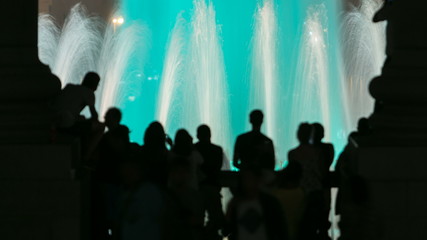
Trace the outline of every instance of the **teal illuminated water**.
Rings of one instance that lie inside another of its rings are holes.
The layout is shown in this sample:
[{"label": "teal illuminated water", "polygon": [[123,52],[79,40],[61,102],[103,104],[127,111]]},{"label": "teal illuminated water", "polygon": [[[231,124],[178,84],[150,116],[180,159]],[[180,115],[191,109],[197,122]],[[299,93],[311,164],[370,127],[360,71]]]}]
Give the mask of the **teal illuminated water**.
[{"label": "teal illuminated water", "polygon": [[178,128],[185,127],[194,135],[198,124],[206,123],[212,127],[213,141],[222,145],[230,158],[236,136],[250,129],[248,114],[254,108],[262,109],[265,115],[264,132],[274,139],[279,166],[285,164],[287,151],[296,146],[296,130],[300,122],[321,122],[326,128],[326,140],[334,143],[338,153],[347,141],[347,134],[353,129],[358,118],[370,114],[373,103],[367,92],[368,81],[379,73],[384,57],[384,27],[370,22],[373,13],[379,6],[379,0],[362,0],[362,5],[344,10],[338,0],[122,0],[119,9],[114,17],[123,17],[124,23],[120,25],[111,23],[106,27],[95,17],[89,17],[78,5],[70,14],[68,23],[61,29],[55,26],[50,18],[41,15],[39,23],[39,47],[41,60],[51,66],[53,72],[59,76],[63,82],[78,82],[86,70],[99,71],[104,81],[98,94],[99,106],[101,114],[110,106],[119,106],[124,112],[124,123],[130,127],[132,140],[141,142],[144,130],[152,120],[161,120],[169,134],[173,136]]}]

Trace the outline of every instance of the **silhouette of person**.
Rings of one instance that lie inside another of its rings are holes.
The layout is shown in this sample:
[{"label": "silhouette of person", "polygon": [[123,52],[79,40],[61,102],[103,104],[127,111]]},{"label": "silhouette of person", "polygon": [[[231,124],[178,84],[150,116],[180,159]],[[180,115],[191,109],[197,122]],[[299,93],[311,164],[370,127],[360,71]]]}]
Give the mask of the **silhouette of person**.
[{"label": "silhouette of person", "polygon": [[294,161],[300,164],[302,168],[301,186],[306,194],[306,206],[301,225],[299,236],[305,240],[317,239],[319,230],[321,225],[322,210],[324,202],[320,168],[320,153],[314,146],[310,145],[310,138],[312,134],[313,126],[307,123],[301,123],[297,132],[297,137],[300,143],[299,146],[288,152],[288,160],[291,165]]},{"label": "silhouette of person", "polygon": [[[360,179],[357,175],[357,155],[356,151],[360,145],[360,139],[370,135],[374,132],[367,118],[361,118],[358,122],[357,131],[350,133],[348,138],[348,142],[343,151],[338,158],[335,170],[337,173],[339,189],[337,196],[336,203],[336,214],[341,214],[342,207],[344,200],[346,194],[346,199],[353,198],[364,198],[365,192],[362,185],[360,183]],[[359,185],[354,188],[352,185]],[[352,189],[353,188],[357,191],[356,192]]]},{"label": "silhouette of person", "polygon": [[301,225],[302,218],[305,210],[305,195],[303,190],[300,185],[302,174],[302,169],[301,165],[297,162],[293,161],[294,162],[289,162],[285,169],[281,170],[278,174],[277,188],[273,192],[273,194],[278,200],[281,204],[286,219],[286,223],[288,230],[290,240],[298,240],[298,236],[299,230],[302,226]]},{"label": "silhouette of person", "polygon": [[329,239],[328,235],[328,231],[330,227],[329,216],[331,200],[331,196],[330,185],[331,187],[330,178],[330,173],[329,169],[333,162],[334,156],[334,149],[333,144],[321,142],[324,137],[324,130],[323,126],[319,123],[312,123],[313,130],[312,139],[312,145],[320,152],[319,165],[320,169],[319,169],[323,192],[323,196],[324,200],[323,203],[321,225],[318,233],[321,239]]},{"label": "silhouette of person", "polygon": [[168,240],[194,240],[205,239],[203,236],[203,228],[205,217],[205,207],[202,195],[193,185],[193,165],[190,158],[180,155],[175,155],[173,160],[170,164],[169,171],[168,188],[166,194],[166,204],[164,220],[164,234],[163,239]]},{"label": "silhouette of person", "polygon": [[252,168],[246,167],[239,172],[240,181],[239,186],[239,190],[234,196],[228,205],[226,214],[228,239],[233,240],[262,239],[270,240],[279,239],[288,239],[287,236],[288,235],[284,216],[280,204],[276,198],[262,191],[262,169],[254,167]]},{"label": "silhouette of person", "polygon": [[211,143],[211,132],[210,128],[206,125],[200,125],[197,130],[197,137],[199,141],[194,145],[196,150],[200,153],[203,158],[204,162],[201,166],[201,171],[205,174],[205,179],[203,180],[203,184],[212,185],[218,186],[218,179],[223,162],[223,151],[221,147]]},{"label": "silhouette of person", "polygon": [[109,231],[111,231],[111,236],[115,236],[117,233],[114,228],[114,223],[118,217],[118,199],[121,187],[120,182],[120,174],[119,170],[123,162],[127,160],[127,157],[130,143],[129,138],[129,129],[125,126],[120,124],[122,115],[121,111],[116,108],[110,108],[105,115],[105,124],[109,130],[102,136],[98,147],[99,151],[99,158],[95,167],[94,181],[92,183],[94,188],[92,195],[93,203],[92,208],[94,212],[95,222],[94,228],[96,228],[100,235],[98,236],[104,236]]},{"label": "silhouette of person", "polygon": [[144,144],[141,148],[141,155],[142,163],[144,174],[149,180],[165,188],[167,184],[167,175],[169,151],[166,147],[166,135],[163,127],[160,122],[152,122],[148,127],[145,132],[144,137]]},{"label": "silhouette of person", "polygon": [[[80,138],[81,142],[83,159],[87,162],[84,164],[89,164],[88,160],[93,157],[93,154],[103,134],[105,126],[98,121],[98,114],[95,108],[95,95],[94,93],[97,89],[100,79],[99,75],[93,72],[90,72],[85,75],[81,85],[67,84],[54,101],[53,107],[57,113],[57,117],[56,124],[59,132],[71,135]],[[91,118],[87,119],[79,114],[85,107],[89,107]]]},{"label": "silhouette of person", "polygon": [[140,161],[128,160],[122,164],[120,170],[125,191],[121,196],[119,202],[120,213],[117,222],[117,229],[118,234],[114,235],[115,239],[127,240],[142,239],[159,240],[163,239],[162,235],[163,225],[163,216],[165,205],[166,207],[164,194],[160,187],[156,184],[149,181],[144,175],[144,171],[142,171]]},{"label": "silhouette of person", "polygon": [[80,116],[81,111],[86,107],[89,107],[90,112],[92,120],[98,120],[98,114],[95,108],[95,96],[94,92],[97,90],[100,79],[99,75],[93,72],[88,72],[85,76],[81,84],[82,85],[68,84],[62,90],[56,99],[54,103],[54,108],[56,109],[59,118],[58,125],[61,128],[70,128],[74,126],[85,117]]},{"label": "silhouette of person", "polygon": [[297,137],[299,141],[299,146],[289,151],[288,158],[289,162],[297,162],[302,166],[303,172],[301,181],[301,185],[305,192],[309,192],[322,189],[320,168],[319,165],[319,155],[317,150],[310,144],[310,140],[312,133],[312,126],[307,123],[302,123],[299,127],[297,133]]},{"label": "silhouette of person", "polygon": [[197,137],[199,141],[195,145],[195,149],[200,153],[203,158],[203,162],[201,166],[201,171],[205,178],[200,184],[200,187],[207,210],[208,216],[208,221],[205,228],[206,235],[204,239],[220,239],[218,232],[223,227],[224,221],[224,215],[222,209],[221,196],[220,192],[221,188],[219,181],[219,176],[223,162],[224,155],[221,147],[211,143],[211,129],[206,125],[200,125],[197,130]]},{"label": "silhouette of person", "polygon": [[105,124],[108,130],[103,136],[101,140],[99,145],[100,153],[100,159],[97,166],[97,170],[101,179],[106,182],[118,184],[120,182],[118,169],[120,164],[126,157],[128,149],[130,143],[129,136],[129,129],[124,125],[120,124],[122,117],[121,111],[117,108],[110,108],[105,115]]},{"label": "silhouette of person", "polygon": [[263,134],[261,132],[261,126],[263,122],[263,112],[259,110],[255,110],[250,113],[250,122],[252,126],[252,130],[237,137],[234,150],[233,163],[234,166],[239,169],[242,169],[246,167],[257,166],[261,168],[273,171],[275,167],[275,158],[274,145],[272,140]]},{"label": "silhouette of person", "polygon": [[172,156],[170,160],[172,163],[168,164],[173,164],[174,161],[183,157],[188,161],[190,165],[191,175],[191,185],[196,191],[199,187],[199,181],[203,180],[204,177],[199,167],[203,164],[203,159],[199,152],[195,149],[193,143],[193,139],[186,129],[179,129],[175,135],[174,144],[172,150]]}]

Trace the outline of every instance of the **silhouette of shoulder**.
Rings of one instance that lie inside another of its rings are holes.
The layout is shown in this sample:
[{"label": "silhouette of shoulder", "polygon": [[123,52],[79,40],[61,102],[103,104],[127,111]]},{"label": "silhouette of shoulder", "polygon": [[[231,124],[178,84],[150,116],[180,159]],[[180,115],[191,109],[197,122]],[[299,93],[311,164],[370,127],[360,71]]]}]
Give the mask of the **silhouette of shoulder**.
[{"label": "silhouette of shoulder", "polygon": [[271,144],[272,142],[272,140],[262,133],[260,132],[248,132],[243,134],[242,134],[237,137],[237,142],[241,142],[244,144]]},{"label": "silhouette of shoulder", "polygon": [[207,166],[213,167],[213,165],[221,167],[222,166],[223,154],[223,150],[220,146],[210,143],[205,143],[199,142],[195,144],[195,149],[199,152],[202,157],[204,161],[204,165],[209,165]]},{"label": "silhouette of shoulder", "polygon": [[289,151],[288,156],[289,161],[305,161],[308,159],[313,160],[318,157],[318,151],[313,147],[309,145],[301,145]]},{"label": "silhouette of shoulder", "polygon": [[[78,104],[93,105],[95,102],[95,95],[93,91],[87,87],[86,86],[71,84],[67,84],[58,97],[57,102],[57,104],[59,104],[64,107],[75,104],[80,105]],[[78,101],[76,103],[76,100],[80,100]]]},{"label": "silhouette of shoulder", "polygon": [[200,149],[208,149],[213,152],[221,152],[222,154],[222,147],[219,146],[212,143],[204,144],[206,143],[203,143],[199,142],[195,144],[195,148],[199,150],[200,153]]}]

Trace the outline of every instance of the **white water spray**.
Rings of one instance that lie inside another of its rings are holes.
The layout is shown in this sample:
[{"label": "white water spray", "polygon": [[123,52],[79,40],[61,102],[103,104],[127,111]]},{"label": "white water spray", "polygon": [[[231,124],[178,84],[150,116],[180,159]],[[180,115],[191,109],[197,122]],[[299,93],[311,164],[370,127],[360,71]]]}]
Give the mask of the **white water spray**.
[{"label": "white water spray", "polygon": [[97,70],[97,64],[100,52],[100,48],[102,41],[101,23],[99,18],[90,16],[81,4],[78,4],[72,8],[69,15],[66,20],[62,29],[57,46],[57,53],[51,67],[52,72],[60,78],[64,87],[68,83],[80,83],[86,72]]},{"label": "white water spray", "polygon": [[[126,72],[130,59],[137,55],[142,56],[146,55],[144,47],[139,47],[139,45],[146,42],[148,30],[144,25],[136,24],[132,24],[123,29],[109,25],[106,30],[99,60],[98,71],[102,79],[100,91],[100,108],[99,106],[100,113],[104,113],[112,106],[116,105],[124,100],[120,98],[123,96],[123,92],[127,92],[131,91],[133,87],[130,79],[135,76],[128,76]],[[137,53],[136,49],[143,49]]]},{"label": "white water spray", "polygon": [[304,122],[312,122],[317,121],[324,125],[325,130],[325,140],[330,141],[331,120],[330,117],[331,112],[330,109],[328,72],[327,37],[327,30],[325,27],[327,21],[326,10],[324,4],[310,7],[307,12],[307,18],[304,24],[304,28],[300,50],[294,94],[293,116],[292,119],[291,131],[295,133],[299,123]]},{"label": "white water spray", "polygon": [[[86,73],[90,71],[98,72],[101,77],[100,87],[97,93],[97,104],[100,110],[100,118],[110,106],[118,106],[121,100],[120,95],[120,89],[132,86],[124,86],[119,83],[127,77],[125,73],[128,62],[133,54],[144,54],[144,52],[136,52],[135,49],[141,49],[137,45],[141,43],[145,43],[146,27],[138,24],[130,24],[124,30],[120,29],[114,30],[112,25],[105,26],[102,19],[93,16],[89,16],[82,4],[78,4],[71,9],[62,29],[58,28],[51,16],[47,15],[39,15],[39,57],[42,62],[49,65],[53,73],[58,76],[61,80],[63,88],[68,83],[79,84]],[[127,80],[126,85],[131,84]]]},{"label": "white water spray", "polygon": [[58,41],[60,33],[60,29],[56,24],[54,19],[50,16],[45,14],[39,15],[38,24],[38,48],[39,58],[41,62],[49,66],[53,66],[55,61],[56,56],[58,47]]},{"label": "white water spray", "polygon": [[166,57],[164,63],[164,67],[161,80],[160,92],[158,100],[157,114],[157,118],[164,126],[168,133],[169,130],[169,125],[170,109],[173,104],[175,94],[174,94],[181,80],[182,76],[184,61],[183,50],[185,42],[184,30],[186,23],[185,19],[180,15],[179,15],[176,22],[174,27],[170,36],[169,43],[167,48]]},{"label": "white water spray", "polygon": [[364,0],[359,7],[351,6],[351,10],[344,13],[341,28],[344,65],[344,87],[347,104],[346,108],[350,110],[347,117],[349,120],[350,127],[354,128],[359,118],[369,115],[372,112],[374,103],[373,98],[369,95],[368,88],[369,83],[373,78],[381,73],[381,69],[385,59],[385,23],[380,23],[374,24],[372,20],[375,13],[382,5],[382,1],[372,0]]},{"label": "white water spray", "polygon": [[277,64],[278,60],[277,55],[278,26],[274,6],[274,0],[264,0],[263,5],[258,7],[255,16],[255,23],[254,36],[252,44],[252,69],[251,92],[251,109],[258,108],[265,110],[265,123],[267,135],[271,137],[276,145],[278,144],[278,139],[277,135],[278,127],[276,123],[278,115],[277,112],[277,97],[278,81]]},{"label": "white water spray", "polygon": [[225,146],[230,146],[230,139],[229,128],[230,120],[229,118],[227,88],[224,62],[222,49],[219,36],[220,31],[216,23],[216,15],[213,4],[209,1],[208,5],[204,0],[194,0],[194,14],[192,20],[192,33],[190,43],[190,56],[191,62],[189,65],[189,71],[190,75],[188,80],[193,84],[197,95],[188,95],[194,99],[189,99],[194,106],[195,103],[198,107],[198,112],[201,123],[206,123],[211,127],[213,135],[213,141]]}]

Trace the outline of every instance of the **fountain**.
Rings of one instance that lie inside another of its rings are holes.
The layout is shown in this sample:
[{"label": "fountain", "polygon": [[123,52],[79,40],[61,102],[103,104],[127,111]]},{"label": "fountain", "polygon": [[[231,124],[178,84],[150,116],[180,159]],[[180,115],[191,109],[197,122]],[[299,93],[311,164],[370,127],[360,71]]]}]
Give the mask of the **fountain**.
[{"label": "fountain", "polygon": [[369,79],[379,73],[384,57],[384,26],[371,24],[372,15],[379,6],[379,2],[375,0],[364,0],[346,12],[337,1],[320,0],[315,4],[305,1],[248,0],[244,3],[219,0],[138,0],[123,0],[115,16],[123,16],[125,23],[119,27],[87,13],[82,5],[76,5],[71,11],[64,25],[58,27],[51,16],[41,15],[39,19],[39,54],[41,61],[50,66],[53,72],[60,77],[62,84],[79,83],[86,71],[98,71],[103,80],[97,93],[98,107],[101,115],[111,106],[118,106],[124,110],[124,121],[132,130],[131,139],[140,143],[145,127],[153,120],[160,120],[169,134],[173,134],[179,127],[184,127],[194,134],[196,127],[203,123],[210,125],[213,131],[213,141],[223,146],[230,158],[235,137],[248,129],[248,112],[254,108],[261,108],[265,114],[265,132],[274,140],[277,150],[278,168],[286,163],[286,152],[296,145],[295,130],[301,121],[318,121],[325,125],[327,140],[334,143],[338,153],[346,142],[346,135],[353,129],[358,118],[372,111],[372,101],[366,91]]},{"label": "fountain", "polygon": [[[307,18],[304,23],[304,27],[296,75],[293,102],[294,102],[292,112],[291,128],[296,129],[300,123],[304,121],[315,122],[320,122],[327,129],[331,129],[331,117],[332,113],[330,107],[329,79],[328,72],[329,68],[328,63],[327,45],[328,39],[327,40],[326,15],[326,10],[324,4],[311,7],[307,10]],[[330,132],[326,132],[324,137],[327,141],[331,140]]]},{"label": "fountain", "polygon": [[278,60],[277,55],[277,33],[278,35],[277,17],[275,12],[273,0],[265,0],[262,5],[258,5],[255,15],[254,32],[254,36],[252,42],[252,68],[250,102],[248,112],[254,109],[262,109],[265,113],[265,122],[266,134],[271,137],[273,141],[276,145],[280,146],[280,140],[277,136],[276,131],[278,127],[276,121],[276,113],[279,111],[277,97],[278,92],[277,91],[278,80],[277,65]]},{"label": "fountain", "polygon": [[[45,14],[39,16],[39,57],[42,62],[50,66],[52,72],[60,78],[63,86],[69,83],[75,84],[79,84],[86,72],[95,71],[99,73],[102,79],[97,95],[98,100],[97,105],[101,118],[108,108],[120,101],[120,91],[132,91],[132,80],[126,77],[126,72],[131,59],[136,54],[144,54],[144,45],[140,46],[145,40],[144,36],[147,36],[147,30],[144,25],[136,24],[132,24],[124,29],[117,29],[111,24],[106,24],[100,18],[89,15],[82,4],[78,4],[71,9],[70,13],[61,29],[56,25],[53,18]],[[124,90],[121,85],[126,81],[126,87]]]},{"label": "fountain", "polygon": [[372,18],[374,14],[382,5],[382,1],[374,0],[364,0],[357,6],[351,5],[349,11],[344,14],[341,29],[343,35],[342,40],[342,51],[344,62],[345,93],[347,104],[347,109],[351,109],[348,117],[350,126],[356,126],[358,118],[362,116],[367,116],[372,112],[374,104],[373,98],[369,95],[368,88],[369,82],[376,76],[380,75],[385,58],[385,23],[372,24]]},{"label": "fountain", "polygon": [[186,23],[184,18],[180,15],[179,15],[170,37],[166,55],[164,63],[164,67],[162,75],[160,93],[158,102],[157,113],[157,117],[159,121],[163,124],[166,129],[169,129],[170,121],[174,119],[171,115],[171,105],[175,108],[179,106],[173,105],[175,98],[175,93],[179,86],[179,84],[183,79],[183,64],[184,60],[183,51],[185,43],[184,34],[185,27]]}]

